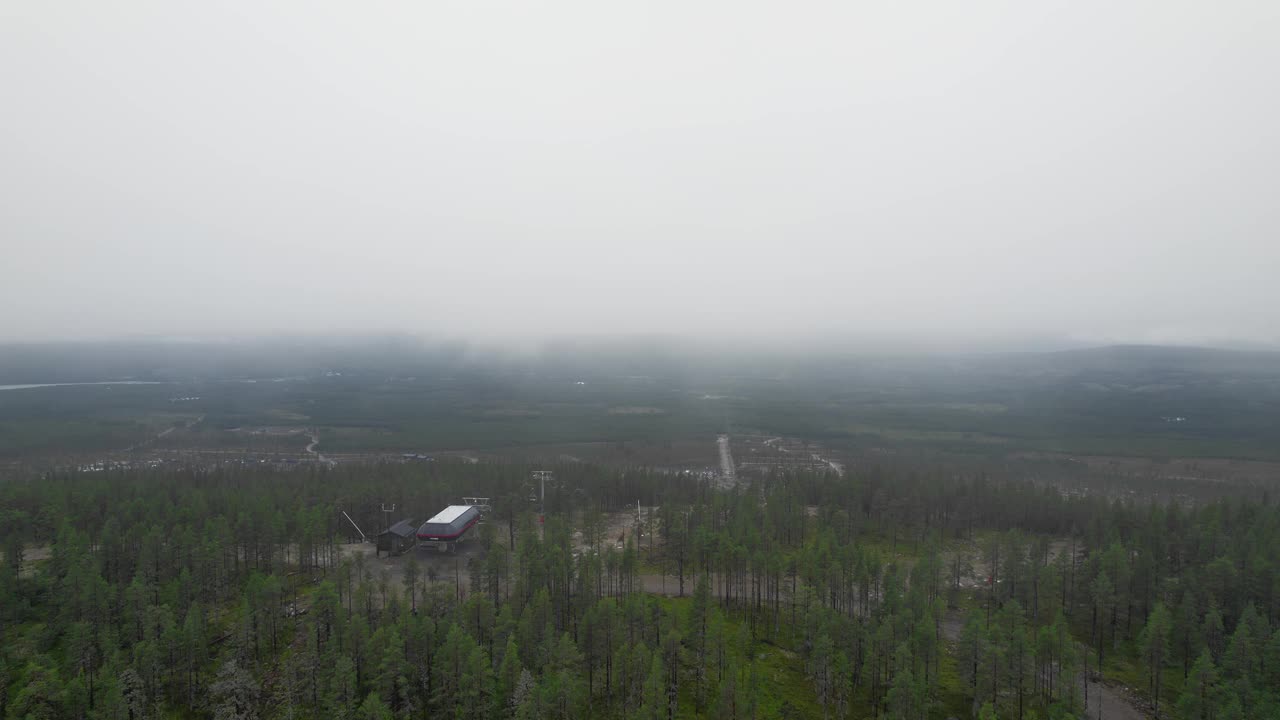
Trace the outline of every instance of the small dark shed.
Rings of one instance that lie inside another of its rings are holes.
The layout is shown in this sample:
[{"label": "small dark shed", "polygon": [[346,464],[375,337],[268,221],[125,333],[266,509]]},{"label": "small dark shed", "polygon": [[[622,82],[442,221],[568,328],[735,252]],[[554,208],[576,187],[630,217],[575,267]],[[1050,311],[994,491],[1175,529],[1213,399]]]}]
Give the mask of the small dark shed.
[{"label": "small dark shed", "polygon": [[385,551],[390,555],[398,555],[413,547],[416,542],[415,525],[413,520],[407,519],[398,522],[377,536],[377,543],[376,556]]}]

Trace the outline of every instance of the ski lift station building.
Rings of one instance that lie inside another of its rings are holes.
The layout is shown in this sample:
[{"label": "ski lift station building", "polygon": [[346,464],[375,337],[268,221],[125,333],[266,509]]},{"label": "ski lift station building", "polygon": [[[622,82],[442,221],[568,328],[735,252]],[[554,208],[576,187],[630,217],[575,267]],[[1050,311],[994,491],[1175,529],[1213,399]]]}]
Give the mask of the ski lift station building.
[{"label": "ski lift station building", "polygon": [[479,521],[481,514],[477,507],[470,505],[450,505],[422,524],[417,531],[417,537],[420,541],[440,543],[440,549],[446,549],[446,545],[459,541],[469,529]]}]

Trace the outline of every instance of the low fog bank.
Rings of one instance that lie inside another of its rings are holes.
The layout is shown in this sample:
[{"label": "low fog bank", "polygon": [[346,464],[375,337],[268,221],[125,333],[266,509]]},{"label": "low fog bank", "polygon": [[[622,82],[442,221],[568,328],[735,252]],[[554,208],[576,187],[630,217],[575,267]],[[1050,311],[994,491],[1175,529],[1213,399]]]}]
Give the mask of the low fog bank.
[{"label": "low fog bank", "polygon": [[907,375],[951,377],[990,374],[1041,374],[1162,370],[1204,373],[1280,373],[1280,353],[1271,350],[1125,344],[1092,346],[1080,341],[1030,337],[975,338],[962,336],[925,338],[902,336],[819,338],[809,336],[696,338],[673,336],[574,336],[500,341],[387,334],[330,336],[283,336],[233,339],[152,338],[73,342],[0,344],[0,384],[90,382],[126,380],[180,382],[227,379],[287,379],[340,374],[404,377],[473,372],[483,374],[530,374],[559,377],[650,377],[694,382],[702,378],[740,376],[798,381],[865,376],[866,381]]}]

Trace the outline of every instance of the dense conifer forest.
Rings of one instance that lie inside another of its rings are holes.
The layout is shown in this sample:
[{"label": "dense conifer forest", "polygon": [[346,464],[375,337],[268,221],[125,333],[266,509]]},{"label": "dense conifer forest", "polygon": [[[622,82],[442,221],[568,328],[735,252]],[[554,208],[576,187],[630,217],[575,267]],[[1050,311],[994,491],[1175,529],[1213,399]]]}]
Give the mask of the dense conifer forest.
[{"label": "dense conifer forest", "polygon": [[[390,464],[285,470],[236,467],[57,473],[0,483],[0,519],[5,559],[0,578],[0,717],[9,718],[726,718],[1071,718],[1085,713],[1084,676],[1132,689],[1133,701],[1148,715],[1186,720],[1280,717],[1280,510],[1265,501],[1139,502],[1075,493],[995,475],[864,467],[843,478],[827,472],[778,475],[725,490],[680,474],[574,465],[558,469],[542,523],[529,505],[527,466]],[[376,528],[382,503],[431,512],[465,494],[490,495],[495,506],[450,574],[433,570],[435,550],[412,549],[395,577],[360,552],[341,510]],[[618,538],[605,520],[638,504],[654,509]]]}]

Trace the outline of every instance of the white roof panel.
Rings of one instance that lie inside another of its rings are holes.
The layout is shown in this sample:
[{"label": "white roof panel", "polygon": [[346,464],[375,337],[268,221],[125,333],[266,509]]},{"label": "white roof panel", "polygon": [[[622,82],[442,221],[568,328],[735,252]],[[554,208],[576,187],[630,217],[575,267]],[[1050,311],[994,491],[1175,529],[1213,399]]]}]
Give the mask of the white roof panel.
[{"label": "white roof panel", "polygon": [[465,512],[473,506],[468,505],[450,505],[427,521],[427,523],[439,523],[446,524],[454,521]]}]

